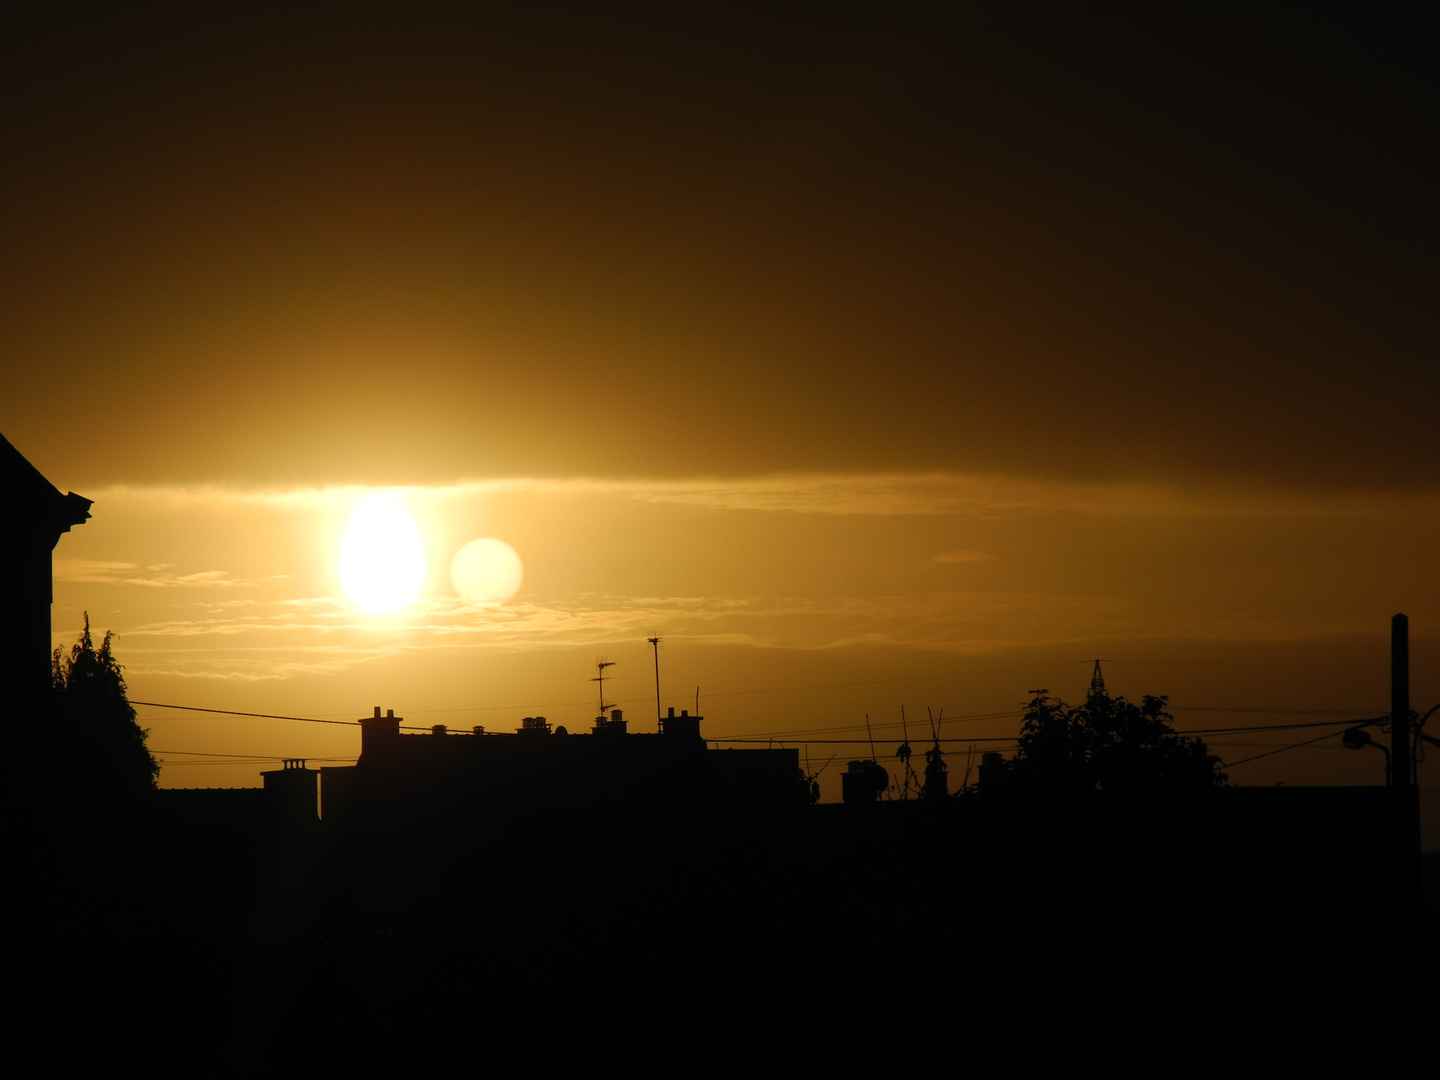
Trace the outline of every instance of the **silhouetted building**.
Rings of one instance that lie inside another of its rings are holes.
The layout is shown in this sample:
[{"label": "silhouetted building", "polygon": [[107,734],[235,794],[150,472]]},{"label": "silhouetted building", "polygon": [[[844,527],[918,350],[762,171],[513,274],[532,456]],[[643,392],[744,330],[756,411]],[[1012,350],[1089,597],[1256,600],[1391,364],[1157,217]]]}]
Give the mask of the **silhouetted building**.
[{"label": "silhouetted building", "polygon": [[0,521],[0,641],[0,676],[9,693],[27,703],[41,699],[51,684],[51,655],[52,553],[62,533],[88,520],[91,501],[72,492],[63,494],[4,438],[0,436]]},{"label": "silhouetted building", "polygon": [[513,733],[488,732],[480,727],[459,734],[439,725],[426,732],[401,732],[402,718],[376,708],[372,716],[361,719],[362,752],[355,766],[322,768],[322,816],[328,824],[421,822],[432,819],[451,821],[514,816],[519,811],[539,819],[570,813],[613,820],[702,810],[769,811],[803,805],[798,749],[709,750],[699,731],[701,717],[670,711],[657,733],[631,733],[619,708],[598,719],[589,734],[572,734],[540,717],[525,717]]}]

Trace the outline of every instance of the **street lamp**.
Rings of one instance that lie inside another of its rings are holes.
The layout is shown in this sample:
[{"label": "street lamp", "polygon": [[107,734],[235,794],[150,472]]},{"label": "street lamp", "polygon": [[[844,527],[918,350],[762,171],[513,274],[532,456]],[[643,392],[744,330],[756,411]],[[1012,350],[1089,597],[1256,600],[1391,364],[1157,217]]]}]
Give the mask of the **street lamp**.
[{"label": "street lamp", "polygon": [[1342,739],[1343,746],[1348,749],[1361,750],[1368,746],[1381,750],[1385,756],[1385,774],[1387,787],[1391,784],[1391,751],[1383,745],[1374,741],[1369,732],[1362,727],[1354,727],[1343,732]]}]

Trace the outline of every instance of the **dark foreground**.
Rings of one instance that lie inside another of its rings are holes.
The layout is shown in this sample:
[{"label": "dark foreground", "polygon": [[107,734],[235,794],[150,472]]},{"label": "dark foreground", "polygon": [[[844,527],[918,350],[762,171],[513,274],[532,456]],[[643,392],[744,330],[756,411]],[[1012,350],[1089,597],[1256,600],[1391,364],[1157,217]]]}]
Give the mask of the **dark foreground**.
[{"label": "dark foreground", "polygon": [[12,956],[26,1002],[18,1029],[48,1055],[111,1047],[115,1055],[199,1054],[200,1071],[247,1071],[286,1053],[339,1059],[521,1050],[538,1062],[583,1053],[747,1053],[778,1038],[792,1051],[930,1038],[949,1040],[954,1054],[1006,1032],[1139,1026],[1159,1042],[1195,1037],[1198,1015],[1242,1026],[1263,1016],[1331,1016],[1395,993],[1420,1008],[1436,961],[1436,855],[1428,857],[1429,908],[1420,913],[1386,840],[1391,807],[1384,790],[1228,789],[1200,802],[1112,801],[1022,806],[970,801],[818,807],[749,816],[712,810],[662,817],[523,813],[402,830],[342,833],[278,822],[255,807],[216,809],[161,798],[104,816],[75,815],[20,834]]}]

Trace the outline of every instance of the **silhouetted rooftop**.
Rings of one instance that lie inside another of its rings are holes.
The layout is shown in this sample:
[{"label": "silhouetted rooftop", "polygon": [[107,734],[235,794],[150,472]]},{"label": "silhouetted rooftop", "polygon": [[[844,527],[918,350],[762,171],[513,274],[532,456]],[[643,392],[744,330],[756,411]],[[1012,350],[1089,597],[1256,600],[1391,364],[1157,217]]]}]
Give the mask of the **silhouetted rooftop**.
[{"label": "silhouetted rooftop", "polygon": [[63,494],[34,467],[4,436],[0,434],[0,499],[13,519],[62,532],[87,520],[92,501],[72,492]]}]

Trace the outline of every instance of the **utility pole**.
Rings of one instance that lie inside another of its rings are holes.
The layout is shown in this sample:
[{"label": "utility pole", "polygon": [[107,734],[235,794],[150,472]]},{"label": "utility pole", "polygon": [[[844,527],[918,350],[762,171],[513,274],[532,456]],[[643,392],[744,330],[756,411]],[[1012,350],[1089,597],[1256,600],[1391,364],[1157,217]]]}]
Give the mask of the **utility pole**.
[{"label": "utility pole", "polygon": [[1413,786],[1413,770],[1411,746],[1409,675],[1408,618],[1404,613],[1392,616],[1391,629],[1391,748],[1392,770],[1391,783],[1402,792]]},{"label": "utility pole", "polygon": [[1405,932],[1411,931],[1413,921],[1422,911],[1422,873],[1420,857],[1420,829],[1418,792],[1415,787],[1410,716],[1408,616],[1396,613],[1391,622],[1391,782],[1394,798],[1394,811],[1397,815],[1396,843],[1397,913]]}]

